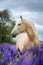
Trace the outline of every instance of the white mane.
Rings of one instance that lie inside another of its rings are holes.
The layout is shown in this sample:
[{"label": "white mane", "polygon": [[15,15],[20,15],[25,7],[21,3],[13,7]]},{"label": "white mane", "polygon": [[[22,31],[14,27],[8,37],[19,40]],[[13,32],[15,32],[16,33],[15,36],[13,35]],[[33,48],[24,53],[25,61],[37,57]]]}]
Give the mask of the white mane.
[{"label": "white mane", "polygon": [[33,22],[29,21],[26,20],[26,22],[32,26],[32,28],[36,34],[37,34],[35,26]]},{"label": "white mane", "polygon": [[32,29],[33,27],[35,31],[36,30],[35,26],[33,22],[28,20],[28,22],[26,19],[26,22],[32,26]]}]

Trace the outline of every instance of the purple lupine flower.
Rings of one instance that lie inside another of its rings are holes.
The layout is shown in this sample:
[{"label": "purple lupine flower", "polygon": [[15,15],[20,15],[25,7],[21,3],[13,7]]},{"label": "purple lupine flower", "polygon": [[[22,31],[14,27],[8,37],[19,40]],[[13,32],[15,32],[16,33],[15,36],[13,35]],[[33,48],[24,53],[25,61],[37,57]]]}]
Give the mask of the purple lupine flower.
[{"label": "purple lupine flower", "polygon": [[16,49],[16,45],[13,45],[9,43],[2,43],[4,44],[0,44],[0,65],[43,65],[43,44],[40,44],[40,48],[30,46],[26,52],[23,48],[22,52],[22,56],[21,54],[19,58],[17,58],[17,55],[18,51]]}]

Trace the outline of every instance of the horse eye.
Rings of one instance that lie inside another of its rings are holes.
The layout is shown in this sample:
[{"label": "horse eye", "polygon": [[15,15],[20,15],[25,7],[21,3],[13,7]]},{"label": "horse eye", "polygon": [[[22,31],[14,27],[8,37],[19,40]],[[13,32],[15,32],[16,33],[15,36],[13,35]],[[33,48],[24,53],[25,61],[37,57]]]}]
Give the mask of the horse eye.
[{"label": "horse eye", "polygon": [[20,25],[22,24],[17,24]]}]

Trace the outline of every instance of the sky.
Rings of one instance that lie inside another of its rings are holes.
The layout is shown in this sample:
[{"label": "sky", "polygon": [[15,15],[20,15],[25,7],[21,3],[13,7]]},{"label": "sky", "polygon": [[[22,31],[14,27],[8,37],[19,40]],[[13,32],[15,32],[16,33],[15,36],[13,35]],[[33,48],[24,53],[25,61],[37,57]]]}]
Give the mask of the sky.
[{"label": "sky", "polygon": [[43,40],[43,0],[0,0],[0,10],[7,9],[9,9],[11,12],[14,19],[15,17],[16,22],[18,18],[20,15],[22,15],[22,17],[30,21],[32,21],[35,25],[38,35],[39,38],[42,42]]}]

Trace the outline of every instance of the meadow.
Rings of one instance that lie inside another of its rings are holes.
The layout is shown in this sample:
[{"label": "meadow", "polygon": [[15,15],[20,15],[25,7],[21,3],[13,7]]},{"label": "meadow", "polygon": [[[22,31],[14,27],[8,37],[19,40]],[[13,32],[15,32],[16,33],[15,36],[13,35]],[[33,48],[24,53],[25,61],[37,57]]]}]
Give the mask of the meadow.
[{"label": "meadow", "polygon": [[[21,51],[23,52],[22,55],[21,54],[19,58],[17,57],[17,53],[18,51],[16,49],[16,45],[15,44],[5,43],[1,44],[3,43],[0,43],[0,65],[43,65],[43,44],[40,44],[40,49],[39,49],[36,47],[33,48],[32,46],[29,48],[28,48],[27,52],[25,52]],[[32,54],[32,55],[31,56],[31,54]]]}]

